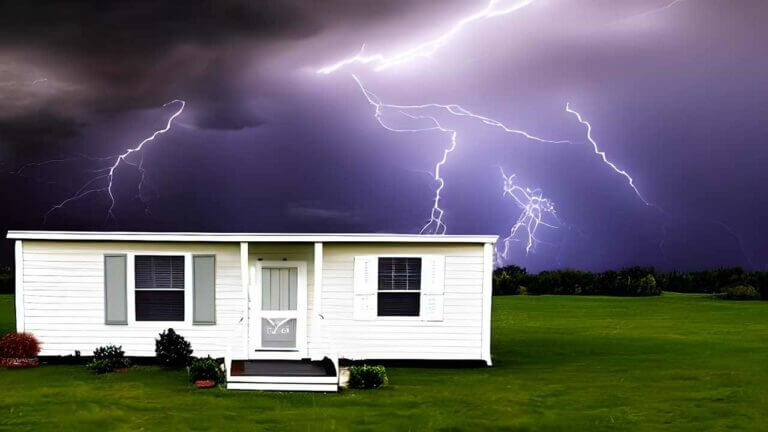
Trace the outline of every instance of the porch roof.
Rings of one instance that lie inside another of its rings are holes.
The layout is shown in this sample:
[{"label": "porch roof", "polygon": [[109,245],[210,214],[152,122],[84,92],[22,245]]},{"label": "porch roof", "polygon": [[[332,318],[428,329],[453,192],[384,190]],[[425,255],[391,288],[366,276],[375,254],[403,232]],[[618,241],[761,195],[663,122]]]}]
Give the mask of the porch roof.
[{"label": "porch roof", "polygon": [[325,242],[414,243],[495,243],[499,237],[495,235],[437,235],[373,233],[222,233],[188,232],[139,232],[95,231],[80,231],[10,230],[7,235],[7,239],[26,240],[90,241],[143,241],[193,242]]}]

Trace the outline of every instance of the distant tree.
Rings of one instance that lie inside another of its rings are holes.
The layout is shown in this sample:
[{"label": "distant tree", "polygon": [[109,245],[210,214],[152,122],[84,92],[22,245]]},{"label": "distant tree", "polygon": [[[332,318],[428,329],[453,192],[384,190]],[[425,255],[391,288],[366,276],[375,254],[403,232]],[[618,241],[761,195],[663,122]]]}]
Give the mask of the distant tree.
[{"label": "distant tree", "polygon": [[494,270],[493,275],[493,295],[504,295],[519,294],[519,288],[525,281],[527,274],[527,269],[515,265],[510,265]]}]

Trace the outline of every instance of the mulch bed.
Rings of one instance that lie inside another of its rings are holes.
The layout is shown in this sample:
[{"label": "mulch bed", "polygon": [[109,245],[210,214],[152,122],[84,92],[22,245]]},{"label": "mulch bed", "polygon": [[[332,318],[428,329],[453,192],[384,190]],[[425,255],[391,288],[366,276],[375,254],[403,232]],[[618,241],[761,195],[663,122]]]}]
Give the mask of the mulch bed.
[{"label": "mulch bed", "polygon": [[37,367],[39,364],[39,360],[36,358],[0,358],[0,366],[8,368],[26,368]]}]

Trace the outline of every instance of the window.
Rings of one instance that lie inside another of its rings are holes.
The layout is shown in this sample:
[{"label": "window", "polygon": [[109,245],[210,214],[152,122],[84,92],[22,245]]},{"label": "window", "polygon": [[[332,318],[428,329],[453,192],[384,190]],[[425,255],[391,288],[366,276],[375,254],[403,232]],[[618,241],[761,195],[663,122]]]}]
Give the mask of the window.
[{"label": "window", "polygon": [[378,261],[378,291],[377,312],[378,316],[419,316],[420,305],[421,273],[422,262],[421,258],[380,257]]},{"label": "window", "polygon": [[185,284],[184,277],[185,263],[184,256],[157,256],[137,255],[135,259],[135,301],[136,321],[184,321],[184,292]]}]

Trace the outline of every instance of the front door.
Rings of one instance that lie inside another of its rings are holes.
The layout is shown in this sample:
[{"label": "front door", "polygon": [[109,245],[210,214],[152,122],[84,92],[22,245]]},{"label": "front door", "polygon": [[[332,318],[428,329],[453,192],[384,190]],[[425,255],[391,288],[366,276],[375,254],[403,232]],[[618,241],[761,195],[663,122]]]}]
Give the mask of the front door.
[{"label": "front door", "polygon": [[295,353],[300,356],[306,353],[306,263],[286,261],[260,261],[251,266],[251,282],[249,296],[249,346],[251,353],[271,351]]}]

